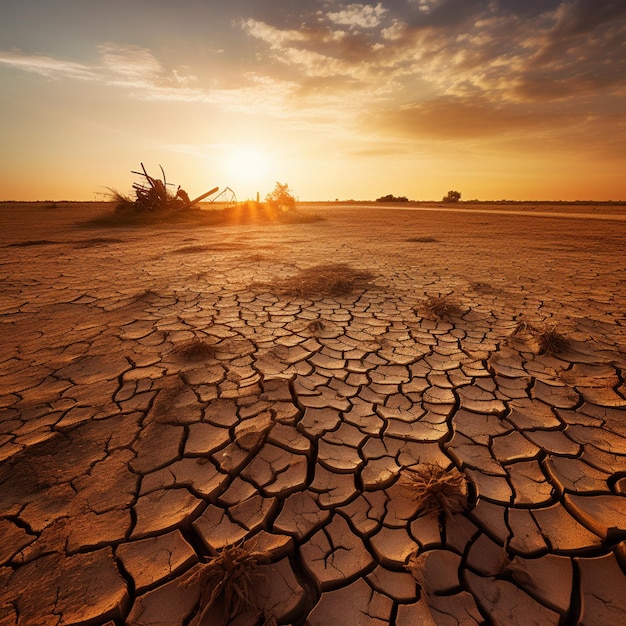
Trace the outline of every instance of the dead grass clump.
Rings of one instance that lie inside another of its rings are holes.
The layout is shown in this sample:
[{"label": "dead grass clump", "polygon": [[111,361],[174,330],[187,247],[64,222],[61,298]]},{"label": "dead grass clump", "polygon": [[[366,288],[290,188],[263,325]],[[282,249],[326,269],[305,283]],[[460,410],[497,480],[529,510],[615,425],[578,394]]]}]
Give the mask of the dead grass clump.
[{"label": "dead grass clump", "polygon": [[440,241],[435,238],[428,236],[424,236],[422,237],[418,237],[410,238],[406,239],[406,242],[417,243],[432,243]]},{"label": "dead grass clump", "polygon": [[178,254],[189,254],[207,252],[211,251],[211,247],[207,245],[189,245],[173,250],[173,253]]},{"label": "dead grass clump", "polygon": [[477,281],[470,283],[469,287],[476,293],[483,294],[496,294],[499,290],[488,283],[484,282]]},{"label": "dead grass clump", "polygon": [[537,340],[539,344],[539,353],[548,355],[561,353],[568,349],[570,345],[568,339],[557,331],[557,326],[556,324],[550,328],[544,329],[539,332],[537,336]]},{"label": "dead grass clump", "polygon": [[74,245],[78,248],[86,248],[98,246],[112,244],[125,243],[125,240],[117,238],[101,237],[97,238],[93,238],[77,241]]},{"label": "dead grass clump", "polygon": [[308,330],[313,333],[317,333],[322,331],[325,330],[325,326],[321,320],[312,320],[307,326]]},{"label": "dead grass clump", "polygon": [[415,308],[416,312],[419,312],[429,319],[438,320],[449,322],[454,318],[461,318],[466,312],[462,307],[452,301],[446,296],[429,296],[422,304]]},{"label": "dead grass clump", "polygon": [[449,516],[468,509],[468,499],[467,482],[465,476],[454,468],[449,470],[435,464],[424,464],[414,468],[405,468],[402,477],[402,485],[409,490],[419,506],[418,512],[419,516],[444,514]]},{"label": "dead grass clump", "polygon": [[335,297],[348,295],[358,290],[366,290],[373,276],[369,271],[358,270],[344,263],[323,264],[304,269],[294,276],[267,284],[256,285],[268,288],[273,292],[284,295],[301,298],[326,297]]},{"label": "dead grass clump", "polygon": [[522,341],[528,344],[534,344],[531,346],[539,355],[550,355],[562,353],[570,347],[570,342],[565,336],[558,332],[556,324],[550,327],[538,327],[524,321],[520,321],[511,333],[511,337]]},{"label": "dead grass clump", "polygon": [[135,202],[129,197],[125,195],[114,189],[110,189],[110,194],[109,201],[113,203],[115,212],[118,213],[122,213],[130,211],[135,209]]},{"label": "dead grass clump", "polygon": [[204,341],[197,338],[175,347],[170,354],[172,354],[183,361],[196,362],[202,362],[215,357],[215,347]]},{"label": "dead grass clump", "polygon": [[40,246],[53,245],[59,243],[54,241],[48,240],[27,240],[29,241],[16,242],[8,244],[8,247],[25,247]]},{"label": "dead grass clump", "polygon": [[228,623],[239,614],[255,607],[254,590],[260,575],[257,567],[269,561],[264,553],[250,551],[242,546],[226,546],[219,552],[211,557],[198,569],[197,573],[186,581],[186,586],[197,585],[202,586],[198,612],[189,626],[199,626],[210,611],[215,611],[217,603],[223,602],[224,623]]}]

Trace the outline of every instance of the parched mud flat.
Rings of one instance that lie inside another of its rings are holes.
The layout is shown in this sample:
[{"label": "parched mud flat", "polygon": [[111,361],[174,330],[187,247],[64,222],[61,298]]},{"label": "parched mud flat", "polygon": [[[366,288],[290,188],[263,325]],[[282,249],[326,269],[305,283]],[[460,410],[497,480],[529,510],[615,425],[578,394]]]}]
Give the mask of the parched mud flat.
[{"label": "parched mud flat", "polygon": [[[326,220],[302,225],[199,228],[88,229],[74,224],[85,217],[82,205],[2,207],[0,326],[0,625],[118,624],[358,625],[471,624],[617,624],[626,622],[626,239],[623,222],[526,216],[314,208]],[[422,478],[439,470],[453,485],[448,500]]]}]

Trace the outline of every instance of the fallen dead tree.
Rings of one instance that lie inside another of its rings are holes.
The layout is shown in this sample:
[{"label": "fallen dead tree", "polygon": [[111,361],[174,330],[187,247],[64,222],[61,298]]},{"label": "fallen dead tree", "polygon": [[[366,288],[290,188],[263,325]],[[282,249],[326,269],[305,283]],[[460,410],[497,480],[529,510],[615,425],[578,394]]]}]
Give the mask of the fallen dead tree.
[{"label": "fallen dead tree", "polygon": [[[141,177],[139,182],[135,182],[132,186],[135,194],[134,200],[114,191],[114,196],[117,210],[124,211],[132,209],[145,212],[182,211],[192,209],[202,201],[218,193],[219,187],[214,188],[191,200],[185,190],[178,186],[175,193],[171,192],[167,187],[173,187],[172,183],[168,183],[162,166],[159,166],[162,174],[162,179],[149,175],[143,163],[141,163],[141,171],[134,171],[130,172]],[[228,187],[209,201],[214,202],[219,199],[228,203],[236,202],[235,193]]]}]

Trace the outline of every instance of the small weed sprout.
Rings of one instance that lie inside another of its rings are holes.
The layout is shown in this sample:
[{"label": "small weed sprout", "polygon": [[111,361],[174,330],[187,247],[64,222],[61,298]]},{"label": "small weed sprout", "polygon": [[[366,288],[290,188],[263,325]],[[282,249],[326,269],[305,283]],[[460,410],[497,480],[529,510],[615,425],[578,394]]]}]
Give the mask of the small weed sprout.
[{"label": "small weed sprout", "polygon": [[402,483],[405,488],[409,490],[419,506],[418,512],[420,516],[444,514],[448,516],[467,510],[468,506],[467,495],[467,482],[465,476],[455,468],[445,469],[435,464],[423,464],[414,468],[405,468],[403,472]]},{"label": "small weed sprout", "polygon": [[200,584],[202,588],[198,611],[189,626],[199,626],[212,608],[221,600],[224,604],[224,618],[226,623],[244,611],[255,608],[254,589],[261,574],[258,570],[258,566],[267,562],[267,558],[263,553],[251,551],[239,545],[225,547],[219,552],[208,559],[192,577],[186,582],[187,586]]}]

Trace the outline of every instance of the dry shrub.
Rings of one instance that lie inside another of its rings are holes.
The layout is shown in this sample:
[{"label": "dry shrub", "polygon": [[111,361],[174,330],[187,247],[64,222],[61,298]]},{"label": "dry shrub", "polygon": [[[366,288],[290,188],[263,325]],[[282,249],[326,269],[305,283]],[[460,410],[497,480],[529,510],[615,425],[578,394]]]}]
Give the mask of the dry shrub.
[{"label": "dry shrub", "polygon": [[228,623],[235,617],[243,612],[255,607],[254,589],[260,575],[257,567],[269,561],[264,553],[251,551],[242,546],[227,546],[200,565],[197,572],[186,581],[187,586],[200,584],[202,587],[198,611],[189,626],[199,626],[203,621],[205,617],[219,602],[223,602],[224,618],[224,624]]},{"label": "dry shrub", "polygon": [[446,296],[429,296],[422,304],[415,308],[415,311],[422,314],[429,319],[438,320],[449,322],[454,318],[461,318],[466,312],[461,306],[453,302]]},{"label": "dry shrub", "polygon": [[357,290],[366,290],[373,276],[369,271],[358,270],[345,263],[337,263],[335,264],[323,264],[304,269],[294,276],[271,283],[258,284],[257,286],[268,288],[272,291],[280,294],[299,298],[322,297],[335,297],[348,295]]},{"label": "dry shrub", "polygon": [[405,468],[402,475],[402,485],[409,490],[419,506],[418,512],[420,516],[445,514],[450,516],[468,509],[467,490],[467,482],[465,476],[455,468],[445,469],[435,464],[423,464],[415,468]]}]

